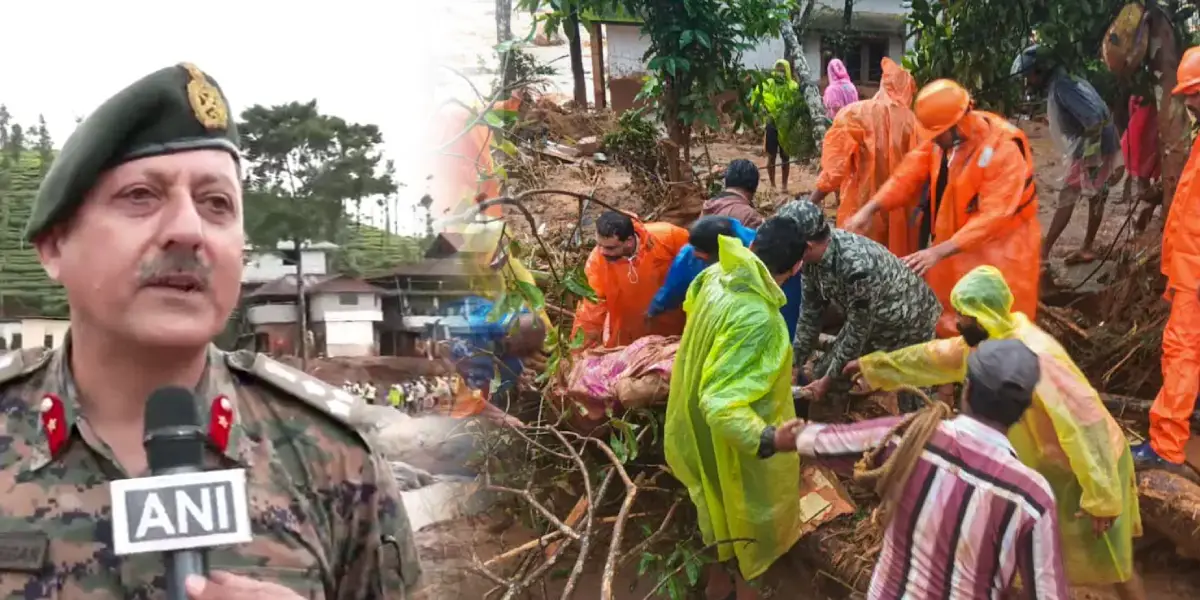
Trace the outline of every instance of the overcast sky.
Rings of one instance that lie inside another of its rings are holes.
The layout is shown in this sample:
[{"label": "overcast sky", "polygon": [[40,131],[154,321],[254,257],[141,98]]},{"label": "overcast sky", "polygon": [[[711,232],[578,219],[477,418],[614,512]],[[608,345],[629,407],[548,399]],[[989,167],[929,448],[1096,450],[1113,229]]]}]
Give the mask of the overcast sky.
[{"label": "overcast sky", "polygon": [[254,0],[153,1],[149,0],[44,0],[40,2],[4,2],[4,51],[0,56],[0,99],[19,122],[30,125],[43,113],[58,147],[75,127],[75,117],[83,117],[116,91],[160,67],[186,61],[195,63],[220,82],[236,114],[251,104],[276,104],[317,98],[321,111],[354,121],[380,125],[386,140],[385,155],[397,163],[398,178],[410,185],[410,197],[419,197],[425,190],[422,139],[437,101],[449,91],[432,83],[446,78],[437,65],[446,58],[445,47],[455,48],[452,60],[474,66],[476,55],[488,52],[488,40],[495,37],[491,15],[476,11],[493,3],[479,0],[343,0],[313,3]]}]

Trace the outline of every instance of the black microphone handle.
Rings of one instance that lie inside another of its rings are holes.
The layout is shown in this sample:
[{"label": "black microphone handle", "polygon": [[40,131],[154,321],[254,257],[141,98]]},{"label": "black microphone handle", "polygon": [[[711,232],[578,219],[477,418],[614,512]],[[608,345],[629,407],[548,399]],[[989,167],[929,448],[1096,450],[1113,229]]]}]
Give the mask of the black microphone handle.
[{"label": "black microphone handle", "polygon": [[[185,587],[185,581],[189,575],[199,575],[205,577],[209,575],[207,556],[207,551],[203,549],[188,549],[164,552],[164,557],[166,581],[166,600],[189,600]],[[153,475],[163,475],[197,473],[203,471],[192,465],[163,469]]]},{"label": "black microphone handle", "polygon": [[201,575],[207,577],[208,573],[207,552],[202,550],[182,550],[171,552],[166,552],[164,558],[166,570],[166,600],[189,600],[185,587],[185,581],[189,575]]}]

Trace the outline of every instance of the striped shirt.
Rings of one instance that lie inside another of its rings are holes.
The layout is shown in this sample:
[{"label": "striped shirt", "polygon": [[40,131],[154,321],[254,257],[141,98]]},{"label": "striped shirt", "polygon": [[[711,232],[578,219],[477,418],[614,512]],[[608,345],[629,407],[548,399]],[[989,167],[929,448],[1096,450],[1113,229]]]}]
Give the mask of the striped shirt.
[{"label": "striped shirt", "polygon": [[[870,585],[868,599],[947,600],[994,599],[1011,590],[1018,572],[1028,597],[1040,600],[1067,600],[1068,590],[1059,547],[1056,507],[1051,489],[1042,476],[1020,462],[1005,435],[969,417],[960,416],[942,423],[930,440],[912,472],[887,532]],[[900,419],[895,417],[842,425],[809,424],[798,433],[797,448],[801,456],[813,457],[835,469],[849,470],[863,452],[879,443]],[[893,438],[880,460],[890,454],[899,438]]]}]

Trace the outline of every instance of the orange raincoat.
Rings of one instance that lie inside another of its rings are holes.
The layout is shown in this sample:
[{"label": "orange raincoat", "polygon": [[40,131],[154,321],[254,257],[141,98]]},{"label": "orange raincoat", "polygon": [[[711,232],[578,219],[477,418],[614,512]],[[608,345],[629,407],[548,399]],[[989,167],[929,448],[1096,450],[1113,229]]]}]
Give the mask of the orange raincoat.
[{"label": "orange raincoat", "polygon": [[1200,300],[1197,296],[1200,291],[1200,178],[1200,138],[1196,139],[1177,187],[1164,230],[1161,263],[1163,274],[1168,277],[1167,299],[1171,301],[1171,311],[1163,334],[1162,357],[1163,385],[1150,411],[1150,445],[1161,458],[1177,463],[1184,462],[1184,448],[1190,436],[1190,420],[1200,389]]},{"label": "orange raincoat", "polygon": [[[825,193],[839,192],[839,204],[836,225],[841,226],[871,199],[917,142],[916,119],[911,107],[916,85],[912,76],[889,58],[883,58],[882,88],[873,98],[851,104],[838,113],[824,139],[820,176],[816,188]],[[877,214],[864,235],[886,246],[896,255],[903,257],[917,250],[917,229],[910,226],[906,211],[894,211],[889,214]]]},{"label": "orange raincoat", "polygon": [[645,335],[681,335],[685,318],[679,309],[666,312],[647,322],[646,313],[655,295],[664,282],[674,258],[689,240],[688,230],[666,223],[644,223],[634,218],[635,235],[638,239],[637,250],[632,258],[609,262],[597,248],[593,249],[584,268],[589,283],[598,298],[597,302],[581,301],[576,311],[575,321],[576,329],[584,332],[586,345],[593,345],[602,341],[605,347],[624,346]]},{"label": "orange raincoat", "polygon": [[[884,210],[910,209],[916,206],[921,189],[929,182],[932,218],[930,245],[953,241],[959,252],[939,262],[926,275],[926,280],[942,303],[944,311],[937,327],[939,338],[958,336],[954,313],[949,300],[954,285],[968,272],[977,266],[992,265],[999,269],[1009,283],[1015,300],[1013,309],[1035,321],[1038,301],[1041,231],[1037,216],[1037,198],[1033,175],[1034,165],[1027,136],[1001,116],[981,111],[969,111],[957,125],[966,139],[948,154],[932,140],[923,141],[907,155],[875,197]],[[938,181],[944,159],[950,164],[943,184]]]}]

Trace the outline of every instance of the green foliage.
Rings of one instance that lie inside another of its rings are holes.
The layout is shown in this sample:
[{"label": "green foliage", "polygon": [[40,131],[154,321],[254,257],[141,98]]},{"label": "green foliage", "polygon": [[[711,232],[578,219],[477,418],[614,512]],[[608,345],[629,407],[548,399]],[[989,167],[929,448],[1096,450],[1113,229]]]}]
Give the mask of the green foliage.
[{"label": "green foliage", "polygon": [[[660,551],[645,550],[640,557],[638,565],[638,576],[653,575],[657,584],[655,595],[672,600],[686,600],[689,596],[688,590],[694,589],[699,585],[703,569],[714,560],[708,556],[694,535]],[[642,525],[643,534],[647,537],[652,534],[648,525]]]},{"label": "green foliage", "polygon": [[[1112,104],[1121,100],[1121,86],[1099,59],[1104,34],[1127,0],[1021,0],[1016,2],[963,0],[913,0],[908,22],[918,41],[904,61],[921,86],[936,78],[951,78],[968,87],[981,107],[1002,112],[1016,105],[1023,83],[1010,75],[1013,61],[1035,36],[1040,48],[1039,57],[1087,79]],[[1193,4],[1179,0],[1167,0],[1158,4],[1171,18],[1182,48],[1191,45],[1192,36],[1185,21],[1196,13]],[[1130,84],[1130,89],[1147,91],[1153,81],[1147,66]],[[987,52],[979,52],[979,40],[987,40]]]},{"label": "green foliage", "polygon": [[357,206],[366,198],[393,194],[398,190],[390,172],[390,165],[382,165],[378,147],[383,138],[376,125],[361,125],[320,113],[315,100],[307,103],[296,102],[270,107],[255,105],[243,112],[239,130],[249,166],[246,175],[246,231],[251,243],[263,247],[273,247],[280,241],[335,239],[346,225],[348,203]]},{"label": "green foliage", "polygon": [[431,238],[401,236],[373,227],[356,223],[348,228],[336,239],[340,249],[334,257],[333,267],[337,272],[357,276],[376,274],[390,269],[401,263],[420,261],[429,245]]},{"label": "green foliage", "polygon": [[[915,48],[904,58],[904,66],[911,71],[919,86],[940,78],[953,79],[971,91],[979,107],[1003,112],[1005,108],[1015,106],[1021,91],[1021,84],[1009,76],[1013,60],[1029,43],[1032,26],[1026,0],[1011,2],[995,0],[976,1],[962,0],[939,1],[935,0],[913,0],[908,22],[916,38]],[[1071,5],[1086,3],[1095,0],[1064,0]],[[987,40],[987,51],[981,51],[980,40]]]},{"label": "green foliage", "polygon": [[[782,22],[789,17],[795,2],[772,0],[618,0],[627,11],[643,19],[642,34],[651,40],[646,54],[647,66],[651,74],[641,95],[664,100],[658,106],[670,129],[674,120],[687,131],[701,124],[714,129],[718,128],[718,116],[712,98],[723,92],[735,90],[744,98],[749,91],[750,82],[740,64],[741,54],[763,38],[777,33]],[[674,140],[686,143],[690,136]]]},{"label": "green foliage", "polygon": [[613,160],[628,170],[634,183],[643,186],[656,185],[663,180],[666,173],[666,158],[659,144],[659,132],[655,124],[646,119],[638,110],[624,111],[619,118],[618,127],[604,136],[603,146]]},{"label": "green foliage", "polygon": [[11,146],[3,149],[4,158],[0,160],[0,316],[12,317],[27,316],[66,317],[68,313],[65,291],[61,286],[47,277],[33,248],[23,241],[23,229],[30,215],[33,202],[45,168],[38,153],[14,149],[15,139],[11,136],[7,138]]}]

